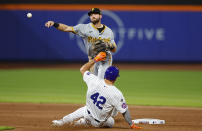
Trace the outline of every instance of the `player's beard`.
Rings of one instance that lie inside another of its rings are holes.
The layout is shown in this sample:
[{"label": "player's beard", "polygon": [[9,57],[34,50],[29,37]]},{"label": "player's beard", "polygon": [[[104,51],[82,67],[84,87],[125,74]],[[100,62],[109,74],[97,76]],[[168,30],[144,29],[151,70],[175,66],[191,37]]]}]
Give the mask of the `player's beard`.
[{"label": "player's beard", "polygon": [[100,22],[100,18],[96,19],[91,20],[91,21],[94,25]]}]

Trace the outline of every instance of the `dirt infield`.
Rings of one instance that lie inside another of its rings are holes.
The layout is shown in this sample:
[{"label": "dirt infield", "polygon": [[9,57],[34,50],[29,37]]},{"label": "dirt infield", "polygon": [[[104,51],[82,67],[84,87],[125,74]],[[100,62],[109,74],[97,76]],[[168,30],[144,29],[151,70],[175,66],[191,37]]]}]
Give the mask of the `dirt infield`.
[{"label": "dirt infield", "polygon": [[[63,116],[72,112],[83,105],[69,104],[34,104],[26,103],[28,104],[22,103],[0,103],[0,126],[12,126],[16,127],[15,131],[62,131],[81,130],[85,131],[90,130],[117,130],[121,131],[131,130],[120,114],[116,117],[115,122],[114,128],[108,129],[104,129],[81,127],[73,127],[69,126],[59,127],[55,127],[51,126],[51,121],[55,119],[61,119]],[[145,118],[151,118],[164,119],[167,123],[164,125],[139,125],[143,127],[142,131],[182,131],[201,131],[202,127],[202,108],[193,108],[171,107],[137,106],[129,106],[132,118],[134,119]],[[152,70],[202,70],[202,64],[198,64],[178,65],[173,64],[169,65],[165,64],[114,64],[121,69]],[[39,64],[17,63],[0,63],[0,69],[15,69],[36,68],[55,69],[53,68],[60,69],[79,69],[82,64]]]},{"label": "dirt infield", "polygon": [[[0,103],[0,126],[6,125],[7,126],[12,126],[16,127],[15,131],[62,131],[81,130],[85,131],[90,130],[117,130],[122,131],[130,130],[127,124],[124,120],[120,113],[116,118],[114,128],[108,129],[91,128],[83,127],[73,127],[69,126],[59,127],[55,127],[51,126],[51,121],[55,119],[60,119],[65,115],[72,112],[83,105],[71,104],[46,104],[14,103]],[[141,130],[148,131],[146,130],[153,131],[201,131],[202,127],[202,108],[198,108],[166,107],[142,106],[129,106],[132,118],[136,119],[143,118],[153,118],[164,119],[167,123],[163,125],[139,125],[144,128]]]}]

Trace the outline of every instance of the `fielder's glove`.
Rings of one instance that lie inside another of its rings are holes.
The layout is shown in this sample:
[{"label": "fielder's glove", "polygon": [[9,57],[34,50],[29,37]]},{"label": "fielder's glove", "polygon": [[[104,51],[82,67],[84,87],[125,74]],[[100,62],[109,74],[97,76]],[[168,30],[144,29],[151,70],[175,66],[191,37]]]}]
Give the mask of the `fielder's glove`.
[{"label": "fielder's glove", "polygon": [[92,46],[92,52],[93,56],[95,56],[100,52],[105,52],[112,49],[112,44],[108,43],[103,42],[105,41],[99,40],[95,42]]}]

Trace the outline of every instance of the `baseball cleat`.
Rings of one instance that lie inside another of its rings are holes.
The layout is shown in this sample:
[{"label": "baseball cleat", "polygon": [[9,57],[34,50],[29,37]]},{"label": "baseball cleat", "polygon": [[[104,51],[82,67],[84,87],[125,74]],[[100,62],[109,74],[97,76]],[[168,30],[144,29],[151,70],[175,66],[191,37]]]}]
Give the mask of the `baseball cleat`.
[{"label": "baseball cleat", "polygon": [[64,124],[63,120],[62,119],[60,120],[53,120],[52,123],[53,126],[63,126]]}]

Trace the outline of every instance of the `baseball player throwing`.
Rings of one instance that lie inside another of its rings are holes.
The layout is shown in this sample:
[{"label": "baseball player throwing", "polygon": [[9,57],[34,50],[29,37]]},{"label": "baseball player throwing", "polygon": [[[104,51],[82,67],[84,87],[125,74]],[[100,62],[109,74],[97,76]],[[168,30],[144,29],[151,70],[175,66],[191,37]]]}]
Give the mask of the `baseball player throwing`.
[{"label": "baseball player throwing", "polygon": [[113,66],[108,67],[105,73],[104,78],[105,79],[101,79],[89,72],[89,70],[94,64],[96,62],[102,61],[106,59],[106,53],[102,52],[100,52],[94,59],[83,65],[80,69],[80,71],[83,77],[83,79],[87,85],[88,89],[87,90],[86,100],[86,104],[85,106],[78,109],[74,112],[65,116],[61,119],[59,120],[53,120],[53,125],[60,126],[61,126],[68,123],[69,124],[82,125],[86,125],[96,127],[113,127],[114,123],[115,123],[113,118],[112,115],[112,111],[115,109],[121,113],[123,114],[123,116],[128,124],[129,124],[131,128],[136,129],[140,129],[141,127],[136,126],[132,121],[130,115],[127,104],[126,105],[125,99],[123,95],[120,90],[115,87],[114,84],[116,80],[119,75],[119,69]]},{"label": "baseball player throwing", "polygon": [[[75,26],[69,26],[61,23],[57,23],[53,21],[49,21],[45,23],[45,26],[49,28],[49,27],[53,26],[57,29],[61,31],[67,32],[71,32],[78,35],[83,39],[86,49],[89,59],[89,61],[93,59],[99,52],[100,51],[98,46],[94,47],[92,46],[97,45],[102,45],[102,47],[104,46],[107,53],[107,57],[105,61],[95,63],[94,69],[93,73],[100,78],[104,78],[104,73],[108,67],[112,65],[112,57],[111,52],[115,52],[117,47],[114,40],[114,36],[112,31],[110,28],[103,24],[101,24],[102,14],[99,8],[93,8],[88,12],[89,18],[90,16],[91,23],[85,24],[79,24]],[[96,53],[96,49],[98,49],[97,51]],[[100,41],[102,42],[97,42]]]}]

